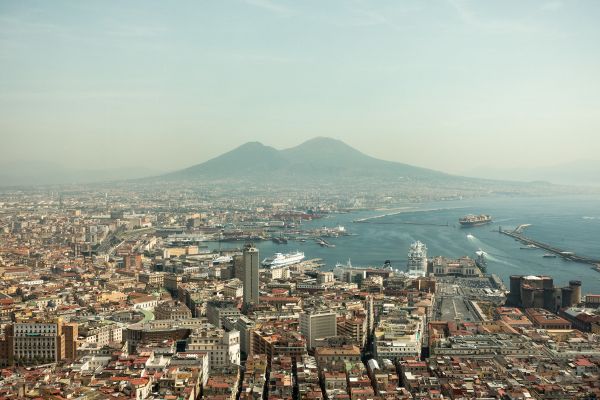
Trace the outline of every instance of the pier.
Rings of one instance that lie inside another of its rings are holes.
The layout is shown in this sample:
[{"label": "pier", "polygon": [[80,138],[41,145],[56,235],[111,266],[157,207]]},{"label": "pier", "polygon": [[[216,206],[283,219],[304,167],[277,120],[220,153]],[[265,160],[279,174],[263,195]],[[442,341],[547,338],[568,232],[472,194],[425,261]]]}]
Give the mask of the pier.
[{"label": "pier", "polygon": [[600,260],[578,255],[572,252],[552,246],[548,244],[537,241],[527,237],[522,234],[523,230],[530,225],[528,224],[522,224],[516,229],[511,231],[503,229],[499,226],[499,233],[509,236],[527,245],[533,245],[548,252],[549,253],[554,254],[566,260],[589,264],[593,266],[600,264]]}]

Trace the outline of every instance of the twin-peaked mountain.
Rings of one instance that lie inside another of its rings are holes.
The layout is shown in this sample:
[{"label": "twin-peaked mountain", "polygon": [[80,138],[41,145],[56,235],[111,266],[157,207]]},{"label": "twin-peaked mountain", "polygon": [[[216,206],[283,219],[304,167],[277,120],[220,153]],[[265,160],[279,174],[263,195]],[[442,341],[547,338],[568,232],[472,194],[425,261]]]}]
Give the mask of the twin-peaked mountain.
[{"label": "twin-peaked mountain", "polygon": [[201,180],[210,181],[253,180],[281,182],[288,180],[296,182],[317,183],[345,181],[370,179],[385,180],[395,179],[404,180],[447,180],[464,179],[439,172],[395,162],[381,160],[367,155],[338,140],[327,138],[315,138],[292,148],[281,150],[255,142],[249,142],[233,150],[200,164],[162,176],[169,180]]},{"label": "twin-peaked mountain", "polygon": [[[120,183],[129,184],[133,182],[141,184],[172,183],[210,184],[221,183],[272,185],[282,188],[293,188],[317,185],[322,186],[341,187],[346,191],[400,191],[406,193],[418,191],[426,197],[433,191],[445,195],[500,193],[510,194],[525,193],[538,194],[588,192],[597,193],[599,164],[579,166],[576,170],[572,166],[558,167],[550,172],[526,175],[515,172],[508,175],[521,182],[462,177],[400,163],[377,159],[361,152],[338,140],[319,137],[291,148],[280,150],[255,142],[246,143],[233,150],[202,163],[177,171],[161,175],[157,172],[134,167],[109,170],[77,170],[65,168],[58,165],[30,162],[18,164],[0,164],[0,186],[24,186],[93,183],[103,184]],[[550,181],[571,184],[594,183],[597,187],[586,189],[551,185],[541,181]],[[506,175],[489,173],[479,167],[469,174],[501,179]]]}]

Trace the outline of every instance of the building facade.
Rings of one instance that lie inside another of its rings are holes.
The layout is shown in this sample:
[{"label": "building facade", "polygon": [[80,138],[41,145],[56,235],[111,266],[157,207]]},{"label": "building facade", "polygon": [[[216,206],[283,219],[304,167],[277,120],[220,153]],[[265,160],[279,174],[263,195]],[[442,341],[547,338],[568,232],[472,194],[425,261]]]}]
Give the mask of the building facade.
[{"label": "building facade", "polygon": [[193,352],[198,351],[209,353],[209,368],[211,371],[218,368],[222,368],[240,364],[240,336],[239,331],[235,330],[228,332],[222,329],[217,328],[211,324],[206,324],[193,330],[187,340],[187,351]]},{"label": "building facade", "polygon": [[75,358],[77,350],[78,325],[74,323],[65,324],[61,318],[47,320],[29,320],[15,323],[7,326],[5,330],[6,349],[8,353],[7,362],[8,365],[30,365],[52,363]]},{"label": "building facade", "polygon": [[300,330],[306,339],[307,345],[310,348],[314,348],[316,339],[337,336],[337,316],[335,312],[319,312],[315,313],[307,312],[300,313]]},{"label": "building facade", "polygon": [[247,246],[244,250],[243,254],[244,272],[244,279],[243,300],[245,306],[253,305],[257,305],[259,301],[259,250],[253,246]]}]

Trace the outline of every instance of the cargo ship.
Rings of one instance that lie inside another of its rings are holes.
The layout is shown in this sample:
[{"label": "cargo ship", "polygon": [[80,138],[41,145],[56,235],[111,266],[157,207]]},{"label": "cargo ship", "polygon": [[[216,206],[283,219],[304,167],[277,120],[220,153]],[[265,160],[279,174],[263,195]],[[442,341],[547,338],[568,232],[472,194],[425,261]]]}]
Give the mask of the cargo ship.
[{"label": "cargo ship", "polygon": [[296,252],[294,253],[283,254],[281,253],[277,253],[272,257],[267,258],[262,261],[262,266],[266,268],[274,268],[281,267],[298,263],[302,261],[305,257],[304,252]]},{"label": "cargo ship", "polygon": [[487,215],[483,214],[481,215],[468,215],[463,217],[459,219],[459,223],[464,227],[468,227],[481,225],[489,223],[493,222],[492,221],[491,215]]}]

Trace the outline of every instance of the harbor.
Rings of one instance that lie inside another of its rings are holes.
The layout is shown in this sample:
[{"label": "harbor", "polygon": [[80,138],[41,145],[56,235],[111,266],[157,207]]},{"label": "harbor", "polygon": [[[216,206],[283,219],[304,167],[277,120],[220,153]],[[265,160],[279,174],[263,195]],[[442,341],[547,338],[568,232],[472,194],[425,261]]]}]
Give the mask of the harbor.
[{"label": "harbor", "polygon": [[548,252],[542,257],[549,258],[553,255],[560,257],[566,260],[593,265],[597,270],[600,264],[600,260],[578,255],[571,251],[569,251],[546,244],[527,237],[523,235],[523,231],[531,224],[522,224],[512,231],[503,229],[499,226],[499,233],[509,236],[531,248],[530,246],[534,246],[537,248],[542,249]]},{"label": "harbor", "polygon": [[[325,218],[304,222],[297,229],[314,232],[314,236],[305,235],[303,240],[295,240],[297,236],[285,229],[274,230],[266,235],[289,238],[289,242],[279,244],[269,239],[255,242],[261,253],[261,260],[276,253],[304,252],[307,259],[320,258],[325,265],[322,270],[332,270],[336,264],[351,259],[354,266],[380,266],[390,259],[393,269],[405,269],[407,264],[406,249],[417,240],[426,243],[430,255],[474,256],[479,249],[486,253],[487,273],[496,275],[506,283],[511,275],[523,272],[534,275],[552,274],[557,282],[566,284],[576,274],[583,283],[583,292],[600,291],[600,273],[586,264],[565,262],[562,257],[550,258],[542,257],[546,250],[519,250],[527,245],[504,239],[508,236],[498,234],[498,225],[510,231],[524,221],[533,224],[525,234],[540,241],[594,259],[600,259],[600,251],[596,239],[600,233],[600,219],[585,219],[585,215],[596,215],[598,202],[595,198],[588,201],[566,201],[562,199],[511,199],[501,198],[463,202],[459,208],[447,203],[428,203],[419,212],[418,216],[407,213],[380,218],[374,222],[386,222],[386,224],[352,222],[386,213],[378,210],[329,215]],[[491,224],[467,229],[459,229],[454,222],[472,210],[484,210],[495,218]],[[344,226],[349,234],[336,237],[323,237],[328,243],[335,244],[334,248],[322,246],[315,241],[324,225],[331,227]],[[228,246],[239,247],[244,242],[220,243],[210,239],[203,243],[213,250]],[[450,221],[450,228],[430,225],[396,224],[394,223],[414,219],[427,224]]]}]

